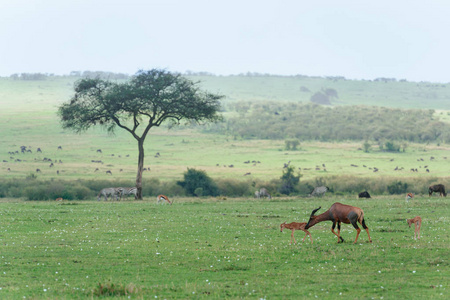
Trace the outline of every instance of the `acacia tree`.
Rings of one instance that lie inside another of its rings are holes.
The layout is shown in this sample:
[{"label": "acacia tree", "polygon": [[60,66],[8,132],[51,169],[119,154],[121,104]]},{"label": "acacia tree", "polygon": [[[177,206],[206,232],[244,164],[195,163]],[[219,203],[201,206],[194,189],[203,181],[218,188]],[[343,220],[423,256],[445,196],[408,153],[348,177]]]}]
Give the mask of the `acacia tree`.
[{"label": "acacia tree", "polygon": [[136,139],[138,146],[138,167],[136,179],[137,195],[138,199],[142,199],[142,175],[144,163],[144,142],[151,128],[160,126],[166,120],[178,124],[182,121],[194,121],[198,123],[219,121],[222,117],[218,114],[220,107],[220,100],[223,96],[203,91],[198,87],[198,83],[192,81],[180,75],[157,69],[146,71],[139,71],[127,82],[119,83],[106,80],[85,78],[76,82],[74,88],[75,94],[70,100],[59,107],[58,112],[63,128],[73,130],[79,133],[85,131],[93,126],[99,125],[105,127],[109,132],[113,132],[118,127],[127,131]]}]

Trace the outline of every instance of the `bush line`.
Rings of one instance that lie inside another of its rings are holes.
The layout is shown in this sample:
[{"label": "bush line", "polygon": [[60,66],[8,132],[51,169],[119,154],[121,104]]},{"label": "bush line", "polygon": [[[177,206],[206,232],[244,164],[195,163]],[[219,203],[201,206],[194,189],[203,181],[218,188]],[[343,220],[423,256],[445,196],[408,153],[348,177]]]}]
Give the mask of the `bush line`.
[{"label": "bush line", "polygon": [[[341,176],[320,177],[309,180],[302,180],[296,184],[289,196],[307,197],[316,186],[326,186],[330,188],[330,193],[337,195],[356,197],[358,193],[367,190],[372,195],[383,195],[408,193],[427,194],[429,185],[439,183],[448,184],[448,178],[431,177],[427,178],[397,178],[393,177],[373,178],[368,178],[347,175]],[[130,187],[135,185],[132,181],[118,180],[111,181],[103,180],[76,180],[72,181],[60,180],[42,180],[41,179],[0,179],[0,198],[23,198],[27,200],[54,200],[61,197],[65,200],[89,200],[95,198],[101,189],[107,187]],[[269,181],[224,179],[213,179],[213,183],[217,187],[215,195],[209,195],[203,190],[203,196],[248,197],[253,197],[255,191],[263,186],[274,196],[286,196],[283,192],[283,182],[279,179],[274,179]],[[159,194],[164,194],[170,196],[193,196],[175,181],[162,182],[157,179],[143,180],[143,198],[153,197]],[[130,195],[129,200],[133,200]]]}]

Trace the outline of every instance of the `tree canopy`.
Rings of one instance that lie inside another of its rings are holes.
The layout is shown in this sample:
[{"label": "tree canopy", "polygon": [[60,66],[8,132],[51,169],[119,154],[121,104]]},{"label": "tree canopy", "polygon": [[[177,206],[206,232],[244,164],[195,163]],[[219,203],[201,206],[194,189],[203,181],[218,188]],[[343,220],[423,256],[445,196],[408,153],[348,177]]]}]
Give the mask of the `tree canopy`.
[{"label": "tree canopy", "polygon": [[78,132],[84,131],[92,126],[99,125],[105,126],[109,131],[113,131],[117,126],[131,132],[135,138],[139,137],[139,129],[142,129],[140,137],[144,137],[147,130],[154,126],[159,126],[168,119],[177,123],[184,119],[200,122],[205,121],[216,121],[220,119],[219,113],[221,96],[200,90],[196,83],[179,75],[162,70],[153,69],[149,71],[140,71],[127,82],[114,82],[97,78],[84,78],[75,83],[75,94],[68,103],[62,104],[59,109],[59,114],[61,118],[63,128],[74,130]]}]

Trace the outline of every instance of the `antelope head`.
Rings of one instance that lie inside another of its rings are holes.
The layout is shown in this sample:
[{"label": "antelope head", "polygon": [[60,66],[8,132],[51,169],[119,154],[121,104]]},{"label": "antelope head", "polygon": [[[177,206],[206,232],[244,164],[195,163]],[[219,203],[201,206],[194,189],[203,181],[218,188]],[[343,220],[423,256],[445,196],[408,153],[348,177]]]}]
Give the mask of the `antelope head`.
[{"label": "antelope head", "polygon": [[281,224],[280,227],[280,231],[282,232],[285,227],[286,223],[287,222],[285,222]]},{"label": "antelope head", "polygon": [[411,227],[412,221],[409,219],[406,220],[409,226],[410,227]]},{"label": "antelope head", "polygon": [[317,216],[314,215],[321,207],[318,208],[313,210],[311,214],[310,218],[305,227],[305,229],[309,229],[307,228],[311,227],[317,223],[316,218],[317,220]]}]

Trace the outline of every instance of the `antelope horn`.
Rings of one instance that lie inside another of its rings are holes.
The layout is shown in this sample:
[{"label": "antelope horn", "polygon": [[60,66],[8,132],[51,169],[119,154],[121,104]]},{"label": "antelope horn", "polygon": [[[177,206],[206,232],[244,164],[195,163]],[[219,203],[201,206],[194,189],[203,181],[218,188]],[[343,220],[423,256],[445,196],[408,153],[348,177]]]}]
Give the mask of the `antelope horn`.
[{"label": "antelope horn", "polygon": [[314,216],[314,215],[321,207],[318,208],[313,210],[311,214],[311,217]]}]

